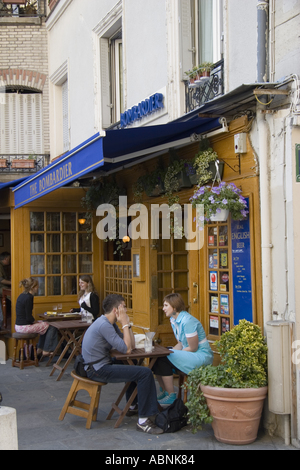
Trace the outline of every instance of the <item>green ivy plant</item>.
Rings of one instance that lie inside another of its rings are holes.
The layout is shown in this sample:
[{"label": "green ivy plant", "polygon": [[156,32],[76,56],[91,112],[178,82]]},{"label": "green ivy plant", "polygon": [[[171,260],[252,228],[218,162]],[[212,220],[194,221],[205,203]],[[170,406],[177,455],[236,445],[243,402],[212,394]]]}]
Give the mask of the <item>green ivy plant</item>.
[{"label": "green ivy plant", "polygon": [[200,388],[200,384],[214,387],[229,388],[258,388],[267,386],[267,345],[259,326],[245,320],[241,320],[231,331],[224,334],[219,341],[215,342],[216,349],[221,354],[221,363],[217,366],[203,366],[192,371],[188,376],[186,387],[189,392],[188,402],[186,404],[188,411],[189,421],[192,425],[193,433],[202,428],[202,425],[212,421],[206,402]]},{"label": "green ivy plant", "polygon": [[151,172],[141,176],[139,178],[136,182],[133,187],[134,198],[135,202],[140,203],[142,202],[143,190],[149,195],[159,186],[163,188],[165,175],[166,171],[162,166],[158,166],[155,170]]},{"label": "green ivy plant", "polygon": [[[108,204],[112,205],[115,209],[116,213],[116,249],[114,253],[123,256],[124,245],[123,241],[118,239],[119,227],[119,196],[125,191],[119,187],[115,179],[109,180],[106,178],[101,178],[91,185],[82,199],[81,202],[82,207],[86,210],[85,218],[87,222],[87,227],[91,226],[90,222],[97,207],[102,204]],[[108,238],[103,241],[107,242],[112,241],[112,240]]]},{"label": "green ivy plant", "polygon": [[195,169],[198,176],[198,185],[201,186],[211,180],[213,175],[209,168],[210,163],[218,160],[218,156],[216,152],[211,148],[204,150],[200,150],[195,156],[193,165]]}]

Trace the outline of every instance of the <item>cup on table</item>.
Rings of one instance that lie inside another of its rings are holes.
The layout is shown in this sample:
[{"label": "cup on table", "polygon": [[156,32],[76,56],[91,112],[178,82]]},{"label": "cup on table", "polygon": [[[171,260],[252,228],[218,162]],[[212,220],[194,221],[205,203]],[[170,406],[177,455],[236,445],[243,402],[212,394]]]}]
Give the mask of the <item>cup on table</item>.
[{"label": "cup on table", "polygon": [[58,314],[62,314],[62,304],[58,304],[57,307],[57,312]]},{"label": "cup on table", "polygon": [[152,341],[151,339],[146,337],[144,341],[144,346],[145,352],[152,352],[153,348],[152,345]]}]

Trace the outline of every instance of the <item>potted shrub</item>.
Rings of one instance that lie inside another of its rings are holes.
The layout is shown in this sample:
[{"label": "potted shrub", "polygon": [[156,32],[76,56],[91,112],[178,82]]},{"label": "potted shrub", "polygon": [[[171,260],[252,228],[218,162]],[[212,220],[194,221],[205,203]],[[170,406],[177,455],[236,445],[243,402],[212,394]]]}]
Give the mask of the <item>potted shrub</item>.
[{"label": "potted shrub", "polygon": [[193,371],[189,374],[186,386],[189,392],[187,405],[189,420],[195,433],[203,424],[212,422],[214,433],[217,440],[229,444],[244,445],[255,441],[259,426],[264,403],[267,393],[267,346],[259,326],[242,319],[231,331],[225,333],[215,344],[221,356],[221,363],[217,366],[204,366]]},{"label": "potted shrub", "polygon": [[204,63],[200,64],[199,68],[201,72],[201,76],[204,77],[210,77],[210,73],[212,69],[214,64],[210,62],[202,62]]},{"label": "potted shrub", "polygon": [[244,220],[249,212],[247,209],[247,202],[243,196],[241,190],[233,183],[220,182],[219,186],[212,186],[214,187],[206,186],[198,187],[190,201],[195,208],[197,204],[203,204],[204,206],[205,222],[212,221],[226,221],[230,212],[232,220]]}]

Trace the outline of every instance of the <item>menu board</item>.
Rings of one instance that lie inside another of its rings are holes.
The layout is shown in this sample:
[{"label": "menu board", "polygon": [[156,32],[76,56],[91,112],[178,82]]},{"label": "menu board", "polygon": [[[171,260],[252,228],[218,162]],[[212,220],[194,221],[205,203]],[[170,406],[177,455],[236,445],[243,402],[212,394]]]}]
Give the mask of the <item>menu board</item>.
[{"label": "menu board", "polygon": [[[232,221],[231,225],[232,241],[232,250],[233,298],[234,321],[234,325],[237,325],[241,319],[245,319],[251,322],[253,321],[252,285],[251,272],[251,257],[250,234],[250,228],[249,217],[242,221]],[[249,206],[249,199],[247,199],[247,203]]]}]

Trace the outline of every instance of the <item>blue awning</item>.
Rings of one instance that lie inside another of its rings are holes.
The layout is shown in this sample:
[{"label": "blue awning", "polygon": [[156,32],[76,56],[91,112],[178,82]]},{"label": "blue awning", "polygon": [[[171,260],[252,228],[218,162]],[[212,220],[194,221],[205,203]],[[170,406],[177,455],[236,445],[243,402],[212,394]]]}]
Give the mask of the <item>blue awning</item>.
[{"label": "blue awning", "polygon": [[28,178],[29,177],[25,177],[21,178],[7,182],[4,183],[0,183],[0,192],[3,189],[9,188],[13,188],[20,184]]},{"label": "blue awning", "polygon": [[131,162],[143,155],[151,154],[167,148],[168,145],[180,145],[194,133],[203,134],[220,127],[219,119],[212,118],[200,118],[187,122],[175,122],[163,125],[116,130],[108,130],[104,138],[98,133],[74,149],[53,162],[48,166],[23,182],[14,189],[15,199],[15,208],[19,208],[28,203],[74,181],[83,176],[92,172],[96,169],[101,167],[105,168],[118,166],[122,160],[123,166],[126,162]]}]

